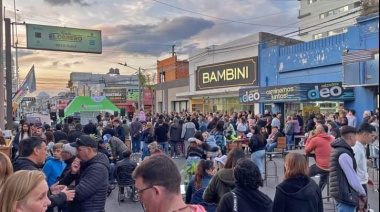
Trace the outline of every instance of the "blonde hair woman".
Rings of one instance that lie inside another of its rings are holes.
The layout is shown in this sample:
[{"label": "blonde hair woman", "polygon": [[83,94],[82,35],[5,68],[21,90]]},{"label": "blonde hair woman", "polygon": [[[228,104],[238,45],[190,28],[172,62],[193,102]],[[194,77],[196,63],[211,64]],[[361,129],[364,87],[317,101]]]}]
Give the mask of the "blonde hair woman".
[{"label": "blonde hair woman", "polygon": [[0,211],[7,212],[44,212],[51,203],[47,196],[48,190],[48,186],[46,181],[45,176],[42,172],[38,171],[29,171],[23,170],[17,172],[8,179],[5,183],[1,190],[0,195]]},{"label": "blonde hair woman", "polygon": [[8,156],[5,154],[1,152],[0,153],[0,191],[1,189],[1,188],[5,182],[13,173],[13,168],[10,160]]}]

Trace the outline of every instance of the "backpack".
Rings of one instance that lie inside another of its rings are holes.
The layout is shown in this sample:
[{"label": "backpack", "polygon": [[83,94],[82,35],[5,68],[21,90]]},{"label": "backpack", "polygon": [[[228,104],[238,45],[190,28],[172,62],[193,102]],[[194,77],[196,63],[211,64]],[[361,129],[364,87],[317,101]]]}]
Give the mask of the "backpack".
[{"label": "backpack", "polygon": [[284,131],[285,135],[293,135],[294,131],[294,127],[292,123],[288,123],[286,124],[285,133]]}]

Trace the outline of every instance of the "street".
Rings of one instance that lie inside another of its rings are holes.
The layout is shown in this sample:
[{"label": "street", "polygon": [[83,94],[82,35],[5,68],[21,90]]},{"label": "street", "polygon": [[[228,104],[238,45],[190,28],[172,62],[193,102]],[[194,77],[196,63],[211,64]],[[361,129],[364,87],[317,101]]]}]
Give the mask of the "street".
[{"label": "street", "polygon": [[[119,205],[117,201],[118,188],[116,187],[111,194],[107,199],[106,204],[106,211],[131,212],[143,212],[140,202],[133,203],[129,200],[126,200]],[[374,192],[373,191],[372,187],[368,187],[368,200],[371,207],[374,211],[379,212],[379,194]],[[277,184],[275,183],[274,179],[269,179],[266,186],[266,182],[264,182],[264,187],[260,188],[260,190],[269,196],[273,201]],[[274,160],[277,166],[278,180],[279,184],[281,182],[284,176],[284,159],[280,157],[276,157],[272,160]],[[332,203],[333,203],[332,198],[330,201],[324,200],[324,211],[333,211],[332,208],[334,207]],[[181,157],[180,159],[173,159],[177,165],[178,169],[181,170],[182,166],[185,162],[185,159]],[[268,169],[272,174],[273,169],[271,169],[273,165],[269,165]],[[310,158],[309,165],[314,164],[314,160]],[[321,196],[326,196],[326,188]],[[316,182],[318,183],[319,179],[318,177],[315,177]],[[247,158],[250,158],[250,155],[247,155]],[[372,176],[371,172],[369,176]]]}]

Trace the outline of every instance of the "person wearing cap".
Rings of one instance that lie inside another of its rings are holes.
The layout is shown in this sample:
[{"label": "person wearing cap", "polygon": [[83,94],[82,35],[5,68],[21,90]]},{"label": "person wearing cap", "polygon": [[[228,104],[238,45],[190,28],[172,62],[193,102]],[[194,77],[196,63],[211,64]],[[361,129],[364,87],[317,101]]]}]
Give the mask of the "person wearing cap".
[{"label": "person wearing cap", "polygon": [[215,160],[217,163],[218,167],[218,171],[222,169],[223,169],[227,159],[227,155],[224,155],[220,157],[216,157]]},{"label": "person wearing cap", "polygon": [[109,135],[111,134],[107,134],[103,136],[104,145],[105,144],[109,144],[111,148],[112,157],[115,159],[119,158],[119,160],[121,160],[125,157],[123,157],[123,152],[128,149],[127,148],[127,147],[123,141],[118,138],[114,136]]},{"label": "person wearing cap", "polygon": [[75,159],[76,157],[76,148],[73,147],[69,144],[67,143],[63,145],[63,151],[61,152],[62,160],[65,162],[66,166],[62,173],[60,178],[58,179],[63,179],[63,177],[67,175],[71,169],[71,165]]},{"label": "person wearing cap", "polygon": [[76,179],[78,183],[74,189],[76,194],[74,199],[72,205],[78,212],[97,211],[101,212],[105,210],[105,205],[109,179],[109,162],[107,157],[103,154],[97,152],[97,142],[91,137],[87,135],[81,135],[74,143],[70,143],[71,146],[76,148],[77,152],[77,157],[80,161],[80,165],[75,159],[71,166],[71,171],[64,178],[61,183],[68,186]]},{"label": "person wearing cap", "polygon": [[341,138],[336,139],[331,145],[333,149],[330,158],[330,174],[329,178],[330,184],[330,196],[334,198],[336,202],[336,206],[339,211],[350,211],[354,212],[358,208],[360,212],[364,209],[366,200],[366,193],[364,189],[361,184],[357,175],[357,164],[354,155],[354,151],[352,148],[356,143],[356,128],[349,126],[345,126],[341,128]]}]

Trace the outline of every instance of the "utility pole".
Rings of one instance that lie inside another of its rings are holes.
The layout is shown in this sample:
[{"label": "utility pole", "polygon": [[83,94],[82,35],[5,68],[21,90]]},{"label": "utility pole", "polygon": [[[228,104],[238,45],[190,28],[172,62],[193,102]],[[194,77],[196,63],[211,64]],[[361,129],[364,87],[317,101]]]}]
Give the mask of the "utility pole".
[{"label": "utility pole", "polygon": [[4,63],[3,44],[3,0],[0,0],[0,127],[1,129],[5,129],[5,109],[4,105],[5,99],[4,78]]},{"label": "utility pole", "polygon": [[141,108],[141,86],[142,80],[141,76],[142,78],[141,73],[141,69],[139,66],[138,71],[138,112]]},{"label": "utility pole", "polygon": [[11,129],[13,124],[13,118],[12,97],[12,74],[11,45],[11,21],[9,18],[5,18],[4,21],[5,25],[4,30],[5,28],[5,43],[6,63],[6,82],[7,110],[7,129]]},{"label": "utility pole", "polygon": [[175,56],[176,55],[175,48],[176,45],[172,45],[172,56]]}]

